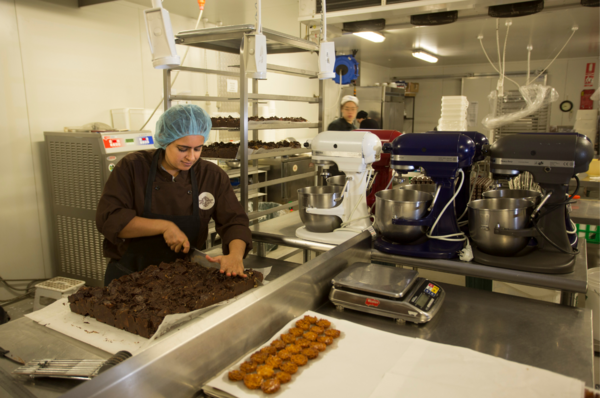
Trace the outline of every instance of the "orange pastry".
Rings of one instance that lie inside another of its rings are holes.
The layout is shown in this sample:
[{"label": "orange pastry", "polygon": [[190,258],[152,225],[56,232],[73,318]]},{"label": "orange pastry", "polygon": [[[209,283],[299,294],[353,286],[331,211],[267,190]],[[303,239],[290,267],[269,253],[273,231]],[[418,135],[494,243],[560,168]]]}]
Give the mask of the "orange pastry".
[{"label": "orange pastry", "polygon": [[333,338],[328,336],[319,336],[317,339],[318,342],[324,343],[327,345],[329,345],[333,343]]},{"label": "orange pastry", "polygon": [[283,363],[283,360],[276,356],[272,355],[268,357],[265,363],[270,366],[271,366],[275,369],[280,367],[279,366]]},{"label": "orange pastry", "polygon": [[291,344],[295,342],[296,338],[297,337],[290,333],[286,334],[282,334],[281,337],[281,341],[282,339],[284,343]]},{"label": "orange pastry", "polygon": [[281,366],[280,364],[280,369],[284,372],[285,372],[291,375],[296,373],[298,369],[298,367],[295,363],[289,362],[284,362]]},{"label": "orange pastry", "polygon": [[272,366],[266,365],[259,365],[257,369],[257,374],[264,378],[262,379],[267,379],[273,376],[274,372],[274,370]]},{"label": "orange pastry", "polygon": [[328,320],[324,319],[320,319],[316,324],[317,324],[317,326],[324,328],[322,329],[326,329],[329,328],[331,324]]},{"label": "orange pastry", "polygon": [[299,345],[295,344],[291,344],[285,349],[292,354],[299,354],[301,351],[303,347],[302,347]]},{"label": "orange pastry", "polygon": [[318,334],[314,332],[310,331],[310,332],[305,333],[303,337],[308,340],[312,342],[316,341]]},{"label": "orange pastry", "polygon": [[311,324],[307,321],[303,320],[298,320],[296,323],[296,327],[301,329],[304,330],[309,330]]},{"label": "orange pastry", "polygon": [[277,339],[277,340],[272,341],[270,345],[273,347],[275,347],[278,351],[283,349],[286,347],[286,343],[281,340]]},{"label": "orange pastry", "polygon": [[266,360],[268,356],[268,354],[260,352],[257,352],[253,354],[250,357],[252,361],[257,363],[258,364],[263,364]]},{"label": "orange pastry", "polygon": [[324,333],[326,336],[334,338],[334,339],[339,337],[341,333],[339,330],[333,329],[329,329],[324,332]]},{"label": "orange pastry", "polygon": [[314,342],[312,343],[311,344],[311,348],[315,349],[322,352],[323,351],[325,351],[327,346],[326,345],[325,343],[318,342]]},{"label": "orange pastry", "polygon": [[299,366],[303,366],[308,362],[308,358],[305,355],[299,354],[295,355],[292,355],[291,360],[293,363]]},{"label": "orange pastry", "polygon": [[316,317],[312,317],[308,315],[305,315],[303,319],[311,324],[315,324],[317,322],[317,318]]},{"label": "orange pastry", "polygon": [[297,339],[295,344],[301,347],[302,348],[306,348],[310,347],[310,345],[311,341],[307,339],[302,337]]},{"label": "orange pastry", "polygon": [[306,348],[302,350],[302,355],[306,356],[309,359],[315,359],[318,355],[319,351],[315,349],[311,348]]},{"label": "orange pastry", "polygon": [[277,354],[278,357],[283,360],[289,360],[291,357],[292,353],[291,353],[286,349],[282,350],[280,350]]},{"label": "orange pastry", "polygon": [[273,394],[280,390],[280,381],[276,378],[272,378],[274,379],[265,380],[262,385],[261,387],[262,391],[266,394]]},{"label": "orange pastry", "polygon": [[299,337],[303,335],[304,331],[303,329],[297,328],[291,328],[289,331],[289,333],[294,335],[295,337]]},{"label": "orange pastry", "polygon": [[246,374],[243,372],[239,370],[233,370],[228,373],[229,380],[234,381],[239,381],[243,380]]},{"label": "orange pastry", "polygon": [[290,380],[291,382],[291,376],[289,373],[281,371],[281,372],[276,373],[275,377],[279,380],[281,384],[284,384],[289,382]]},{"label": "orange pastry", "polygon": [[318,326],[312,326],[310,329],[310,331],[316,333],[318,335],[323,333],[324,331],[324,329]]},{"label": "orange pastry", "polygon": [[244,377],[243,381],[247,388],[252,389],[256,389],[260,388],[263,382],[263,378],[260,375],[256,374],[248,374]]},{"label": "orange pastry", "polygon": [[277,353],[277,349],[275,347],[269,346],[265,346],[259,351],[262,353],[264,353],[268,355],[274,355]]},{"label": "orange pastry", "polygon": [[257,364],[256,363],[251,361],[249,361],[242,363],[240,366],[240,370],[245,373],[250,373],[254,372],[257,368]]}]

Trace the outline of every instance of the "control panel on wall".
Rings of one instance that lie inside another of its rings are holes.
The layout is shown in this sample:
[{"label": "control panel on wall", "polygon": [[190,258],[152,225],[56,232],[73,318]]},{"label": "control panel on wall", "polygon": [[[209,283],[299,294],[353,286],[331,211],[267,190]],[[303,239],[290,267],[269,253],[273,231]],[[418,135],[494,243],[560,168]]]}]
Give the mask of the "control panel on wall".
[{"label": "control panel on wall", "polygon": [[154,149],[154,139],[150,131],[141,131],[139,132],[109,133],[102,133],[102,141],[105,153],[110,154],[126,152],[132,152],[142,150]]}]

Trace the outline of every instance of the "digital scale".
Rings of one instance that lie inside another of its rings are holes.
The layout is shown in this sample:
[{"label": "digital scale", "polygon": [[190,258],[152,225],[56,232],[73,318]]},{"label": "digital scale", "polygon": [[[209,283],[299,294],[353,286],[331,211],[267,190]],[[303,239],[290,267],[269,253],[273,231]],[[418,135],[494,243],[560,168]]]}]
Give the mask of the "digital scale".
[{"label": "digital scale", "polygon": [[355,263],[336,276],[332,281],[333,286],[329,296],[330,300],[335,304],[338,310],[342,310],[346,308],[396,319],[398,323],[408,322],[419,323],[429,322],[439,310],[445,298],[445,292],[440,285],[418,276],[418,272],[412,270],[375,264],[363,263]]}]

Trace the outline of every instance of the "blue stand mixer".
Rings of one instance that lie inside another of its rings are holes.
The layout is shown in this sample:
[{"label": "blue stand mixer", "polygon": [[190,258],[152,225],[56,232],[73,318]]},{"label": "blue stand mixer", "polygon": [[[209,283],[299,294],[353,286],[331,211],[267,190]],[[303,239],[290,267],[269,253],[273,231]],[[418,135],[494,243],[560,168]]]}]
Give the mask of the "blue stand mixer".
[{"label": "blue stand mixer", "polygon": [[[473,140],[460,132],[430,132],[421,134],[405,134],[397,138],[390,144],[384,145],[384,151],[392,151],[391,164],[393,169],[400,174],[408,173],[421,167],[434,182],[437,187],[429,213],[423,218],[415,220],[394,217],[391,222],[394,226],[421,227],[427,233],[412,242],[394,242],[379,236],[374,245],[375,249],[388,254],[413,257],[444,259],[448,259],[456,257],[459,251],[463,249],[466,238],[458,226],[454,203],[454,198],[459,194],[455,192],[455,181],[457,173],[461,173],[463,181],[467,181],[462,170],[471,166],[476,146]],[[379,204],[375,208],[379,210]]]}]

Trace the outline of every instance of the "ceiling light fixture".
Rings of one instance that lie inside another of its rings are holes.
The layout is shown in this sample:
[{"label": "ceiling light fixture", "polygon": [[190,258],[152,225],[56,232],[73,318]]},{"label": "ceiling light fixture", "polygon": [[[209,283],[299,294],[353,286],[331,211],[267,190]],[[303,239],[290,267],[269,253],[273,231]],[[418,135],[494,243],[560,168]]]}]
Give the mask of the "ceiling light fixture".
[{"label": "ceiling light fixture", "polygon": [[380,33],[376,32],[354,32],[353,34],[360,37],[365,39],[376,43],[380,43],[384,41],[385,37]]},{"label": "ceiling light fixture", "polygon": [[436,63],[438,60],[438,58],[432,55],[421,50],[415,50],[417,51],[413,51],[412,55],[415,57],[430,63]]}]

